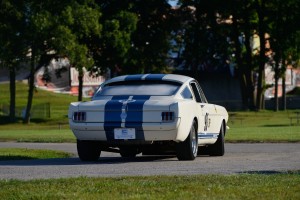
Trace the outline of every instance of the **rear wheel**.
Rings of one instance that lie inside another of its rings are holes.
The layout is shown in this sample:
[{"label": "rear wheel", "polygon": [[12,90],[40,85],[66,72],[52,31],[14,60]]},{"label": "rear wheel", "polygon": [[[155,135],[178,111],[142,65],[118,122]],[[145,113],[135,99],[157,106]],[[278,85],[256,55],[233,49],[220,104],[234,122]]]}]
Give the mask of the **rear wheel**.
[{"label": "rear wheel", "polygon": [[209,155],[212,156],[223,156],[225,152],[224,143],[224,126],[223,123],[220,129],[220,132],[217,140],[214,144],[208,147],[209,149]]},{"label": "rear wheel", "polygon": [[81,161],[95,161],[99,159],[101,153],[100,146],[99,142],[95,141],[77,140],[77,149],[78,155]]},{"label": "rear wheel", "polygon": [[186,139],[185,141],[177,143],[176,145],[176,149],[177,155],[178,160],[193,160],[197,157],[198,147],[198,137],[196,125],[196,122],[194,121],[190,130],[189,135]]}]

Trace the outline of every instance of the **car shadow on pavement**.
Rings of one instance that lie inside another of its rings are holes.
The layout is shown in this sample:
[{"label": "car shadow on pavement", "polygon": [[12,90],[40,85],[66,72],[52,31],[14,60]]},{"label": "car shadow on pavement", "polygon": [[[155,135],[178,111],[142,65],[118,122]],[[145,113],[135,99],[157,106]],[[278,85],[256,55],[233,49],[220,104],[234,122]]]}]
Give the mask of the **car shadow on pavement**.
[{"label": "car shadow on pavement", "polygon": [[162,162],[171,161],[178,161],[176,157],[172,156],[142,156],[140,157],[131,158],[113,157],[100,157],[99,160],[95,161],[81,161],[78,157],[66,158],[41,159],[35,159],[27,160],[29,159],[21,160],[12,160],[0,161],[0,166],[38,166],[51,165],[55,166],[64,165],[89,165],[93,164],[97,165],[104,164],[122,164],[126,163],[145,162],[157,162],[164,161]]},{"label": "car shadow on pavement", "polygon": [[250,174],[265,175],[269,175],[284,174],[300,174],[300,170],[298,171],[284,171],[268,170],[262,170],[260,171],[246,171],[238,173],[240,174]]}]

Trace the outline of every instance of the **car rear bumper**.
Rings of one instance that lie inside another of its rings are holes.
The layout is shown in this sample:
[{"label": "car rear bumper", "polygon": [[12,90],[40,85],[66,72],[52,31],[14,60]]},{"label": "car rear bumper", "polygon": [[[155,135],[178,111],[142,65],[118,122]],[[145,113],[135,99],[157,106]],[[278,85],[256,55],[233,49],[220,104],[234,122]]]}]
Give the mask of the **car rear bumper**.
[{"label": "car rear bumper", "polygon": [[[180,124],[180,118],[177,118],[174,122],[168,123],[142,123],[137,127],[133,124],[128,124],[135,129],[138,137],[133,140],[148,141],[162,141],[171,140],[175,141],[177,137],[178,132],[178,128]],[[69,120],[70,127],[77,139],[82,140],[91,140],[106,141],[110,141],[115,140],[113,137],[113,132],[114,128],[121,128],[117,127],[113,124],[97,123],[75,123],[71,120]]]}]

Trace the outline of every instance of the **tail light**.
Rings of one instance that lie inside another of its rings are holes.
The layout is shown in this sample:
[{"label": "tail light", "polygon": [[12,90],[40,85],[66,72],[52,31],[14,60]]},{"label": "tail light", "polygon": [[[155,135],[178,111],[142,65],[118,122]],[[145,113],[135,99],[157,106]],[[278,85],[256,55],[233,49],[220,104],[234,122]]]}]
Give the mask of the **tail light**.
[{"label": "tail light", "polygon": [[175,117],[175,116],[174,112],[162,112],[162,121],[165,122],[173,122]]},{"label": "tail light", "polygon": [[74,112],[73,115],[73,121],[76,122],[85,122],[86,120],[86,112]]}]

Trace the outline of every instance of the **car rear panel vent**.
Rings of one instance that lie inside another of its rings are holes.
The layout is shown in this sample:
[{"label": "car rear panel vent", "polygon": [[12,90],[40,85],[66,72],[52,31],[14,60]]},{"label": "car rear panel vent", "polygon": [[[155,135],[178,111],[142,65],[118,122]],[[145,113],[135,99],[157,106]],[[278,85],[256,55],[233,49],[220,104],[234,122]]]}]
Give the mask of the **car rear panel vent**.
[{"label": "car rear panel vent", "polygon": [[174,112],[162,112],[162,121],[165,122],[173,122],[175,117]]},{"label": "car rear panel vent", "polygon": [[85,122],[86,120],[86,112],[74,112],[73,115],[73,121],[76,122]]}]

